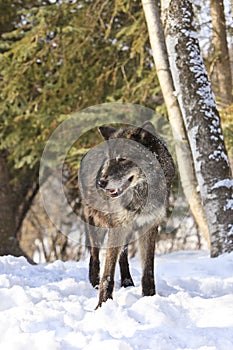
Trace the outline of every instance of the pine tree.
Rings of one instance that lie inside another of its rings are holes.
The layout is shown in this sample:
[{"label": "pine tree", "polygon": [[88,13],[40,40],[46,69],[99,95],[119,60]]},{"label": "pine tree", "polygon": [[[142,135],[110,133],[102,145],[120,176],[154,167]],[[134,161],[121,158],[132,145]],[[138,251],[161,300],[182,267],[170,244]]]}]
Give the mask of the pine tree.
[{"label": "pine tree", "polygon": [[127,101],[152,105],[151,97],[159,93],[158,85],[151,69],[152,59],[149,53],[148,37],[141,10],[137,3],[126,0],[109,3],[105,1],[89,2],[80,0],[72,3],[65,1],[52,4],[48,1],[7,1],[0,3],[1,32],[0,45],[1,54],[0,61],[1,72],[0,83],[0,147],[2,175],[6,175],[0,183],[4,196],[0,197],[0,210],[3,214],[7,209],[9,214],[1,217],[0,238],[2,242],[0,254],[12,253],[18,256],[18,249],[14,250],[11,241],[17,241],[20,227],[38,187],[38,172],[40,159],[46,142],[53,131],[70,113],[78,111],[88,106],[110,101]]}]

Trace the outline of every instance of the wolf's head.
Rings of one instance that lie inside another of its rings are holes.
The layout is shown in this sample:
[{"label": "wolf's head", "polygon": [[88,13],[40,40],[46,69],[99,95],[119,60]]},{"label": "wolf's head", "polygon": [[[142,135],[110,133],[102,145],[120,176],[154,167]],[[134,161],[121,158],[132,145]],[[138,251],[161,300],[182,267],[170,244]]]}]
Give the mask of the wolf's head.
[{"label": "wolf's head", "polygon": [[[97,189],[103,191],[108,196],[112,198],[117,198],[129,190],[137,186],[141,186],[143,182],[145,184],[146,177],[140,166],[137,163],[137,157],[134,156],[134,161],[125,156],[125,148],[128,144],[123,139],[133,140],[142,143],[144,138],[148,136],[149,132],[154,132],[153,124],[148,123],[139,128],[129,126],[125,128],[120,128],[116,129],[112,127],[106,126],[100,127],[99,131],[106,141],[116,139],[122,139],[122,141],[117,143],[118,153],[115,148],[112,156],[111,148],[107,158],[105,158],[99,170],[96,181],[96,185]],[[150,127],[150,131],[145,129]]]},{"label": "wolf's head", "polygon": [[106,159],[103,163],[99,170],[96,183],[97,189],[104,191],[107,196],[114,198],[119,197],[131,188],[143,181],[144,177],[142,172],[140,168],[132,161],[120,156],[112,159]]}]

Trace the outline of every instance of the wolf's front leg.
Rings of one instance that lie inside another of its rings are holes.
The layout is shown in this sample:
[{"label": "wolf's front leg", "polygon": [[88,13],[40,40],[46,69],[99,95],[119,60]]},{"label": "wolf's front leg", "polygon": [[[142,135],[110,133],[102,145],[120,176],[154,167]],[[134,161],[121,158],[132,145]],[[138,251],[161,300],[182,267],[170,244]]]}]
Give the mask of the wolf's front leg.
[{"label": "wolf's front leg", "polygon": [[141,261],[142,263],[142,295],[145,296],[151,296],[155,294],[156,293],[154,277],[154,264],[155,244],[157,232],[158,227],[154,227],[151,229],[140,238]]},{"label": "wolf's front leg", "polygon": [[134,286],[134,283],[130,273],[129,267],[128,256],[128,244],[126,244],[123,248],[120,254],[119,261],[121,277],[121,286],[125,287]]},{"label": "wolf's front leg", "polygon": [[99,273],[100,269],[99,252],[99,248],[95,247],[91,247],[90,253],[91,251],[91,253],[89,265],[89,279],[91,283],[94,288],[98,288],[99,284]]},{"label": "wolf's front leg", "polygon": [[99,294],[99,301],[97,306],[96,309],[101,306],[103,302],[107,301],[107,299],[112,299],[112,294],[114,286],[114,277],[116,264],[120,249],[120,247],[112,247],[107,249],[103,276],[100,283]]}]

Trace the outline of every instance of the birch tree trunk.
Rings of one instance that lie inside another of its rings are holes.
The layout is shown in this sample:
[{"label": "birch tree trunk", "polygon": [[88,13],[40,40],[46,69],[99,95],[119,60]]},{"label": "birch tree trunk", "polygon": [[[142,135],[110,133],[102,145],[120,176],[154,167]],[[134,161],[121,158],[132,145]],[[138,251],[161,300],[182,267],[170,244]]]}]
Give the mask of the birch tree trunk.
[{"label": "birch tree trunk", "polygon": [[216,75],[217,81],[216,87],[213,85],[215,93],[219,100],[219,107],[224,108],[228,106],[232,103],[232,78],[230,61],[227,40],[226,29],[226,25],[223,0],[211,0],[211,12],[213,32],[214,52],[215,56],[214,63],[214,71]]},{"label": "birch tree trunk", "polygon": [[177,161],[179,169],[182,186],[186,197],[188,201],[193,215],[201,232],[209,244],[209,235],[208,228],[199,193],[197,191],[197,183],[194,171],[191,152],[187,139],[180,108],[176,97],[170,69],[164,36],[162,22],[160,16],[160,8],[158,0],[142,0],[142,3],[148,29],[153,56],[158,77],[168,113],[169,119],[175,142]]},{"label": "birch tree trunk", "polygon": [[163,0],[164,25],[165,35],[171,70],[176,91],[191,149],[193,157],[196,174],[209,229],[211,244],[211,256],[214,257],[224,252],[229,252],[233,251],[233,185],[227,152],[224,143],[220,120],[209,81],[201,55],[193,20],[193,11],[191,1],[187,0]]}]

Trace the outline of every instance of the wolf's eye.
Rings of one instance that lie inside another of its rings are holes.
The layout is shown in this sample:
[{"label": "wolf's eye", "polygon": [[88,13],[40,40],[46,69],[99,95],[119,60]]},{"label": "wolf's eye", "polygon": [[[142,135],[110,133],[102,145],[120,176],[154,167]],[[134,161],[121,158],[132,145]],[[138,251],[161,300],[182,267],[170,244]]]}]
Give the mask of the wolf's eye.
[{"label": "wolf's eye", "polygon": [[129,177],[128,180],[130,183],[134,180],[134,175],[133,175]]},{"label": "wolf's eye", "polygon": [[118,162],[122,162],[127,160],[125,159],[127,158],[118,156],[117,158],[116,156],[116,161]]}]

